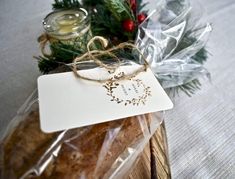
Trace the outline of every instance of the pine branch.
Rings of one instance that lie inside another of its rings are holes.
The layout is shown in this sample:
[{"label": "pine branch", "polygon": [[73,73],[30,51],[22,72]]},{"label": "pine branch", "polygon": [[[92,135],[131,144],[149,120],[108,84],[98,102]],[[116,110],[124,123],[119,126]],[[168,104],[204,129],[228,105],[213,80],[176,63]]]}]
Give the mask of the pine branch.
[{"label": "pine branch", "polygon": [[190,82],[180,86],[178,88],[184,92],[186,92],[184,93],[191,97],[191,95],[195,94],[195,91],[199,90],[201,86],[201,84],[199,80],[198,79],[194,79],[196,80],[193,80]]},{"label": "pine branch", "polygon": [[58,63],[53,60],[51,60],[47,58],[45,58],[41,56],[37,57],[33,57],[38,60],[38,67],[41,73],[42,72],[44,74],[48,73],[53,70],[57,68],[59,65]]},{"label": "pine branch", "polygon": [[[92,34],[95,35],[100,35],[105,37],[109,39],[111,39],[111,41],[115,41],[122,42],[127,41],[129,38],[129,36],[123,32],[122,26],[120,22],[116,20],[116,19],[106,7],[106,6],[101,5],[97,5],[96,8],[96,12],[90,13],[92,14],[91,19],[91,26]],[[131,39],[134,39],[136,33],[134,32],[133,31]]]},{"label": "pine branch", "polygon": [[[45,57],[41,56],[35,57],[38,61],[38,66],[40,71],[45,74],[45,73],[49,73],[50,71],[54,70],[59,67],[72,62],[77,56],[80,56],[88,51],[85,49],[87,43],[89,39],[87,38],[82,39],[84,40],[77,40],[78,43],[75,46],[74,44],[76,44],[76,40],[72,45],[72,43],[67,44],[60,42],[54,43],[50,46],[52,53],[53,51],[52,56],[48,57]],[[135,61],[131,50],[121,49],[118,50],[113,53],[120,59],[126,59],[130,60]],[[105,55],[99,58],[105,63],[115,63],[116,61],[112,60],[114,59],[109,56]],[[103,49],[100,44],[99,42],[95,42],[94,46],[98,49]],[[111,48],[114,45],[110,44]]]},{"label": "pine branch", "polygon": [[60,42],[52,43],[50,46],[50,48],[52,52],[52,56],[46,57],[38,56],[40,57],[35,57],[38,61],[38,66],[41,72],[43,73],[47,73],[53,70],[62,64],[65,64],[72,63],[72,62],[74,58],[83,54],[87,51],[85,47],[88,42],[89,38],[89,36],[88,35],[83,38],[78,38],[74,40],[74,41],[70,43]]},{"label": "pine branch", "polygon": [[[190,46],[198,40],[196,38],[191,36],[190,36],[187,32],[185,36],[184,36],[175,50],[172,54],[173,55]],[[208,56],[207,54],[209,53],[207,51],[204,47],[196,53],[192,58],[196,61],[202,64],[207,60]]]},{"label": "pine branch", "polygon": [[[169,90],[174,93],[178,93],[179,91],[183,91],[186,95],[190,96],[195,93],[195,91],[199,90],[201,85],[200,81],[197,79],[193,80],[192,81],[174,88],[170,88]],[[172,55],[173,55],[186,48],[190,46],[197,41],[197,38],[194,37],[190,34],[194,33],[191,31],[189,31],[185,33],[185,35],[180,42],[178,46],[175,50]],[[198,51],[192,58],[193,59],[197,62],[202,64],[206,61],[208,57],[208,53],[204,46],[203,48]]]},{"label": "pine branch", "polygon": [[104,5],[104,1],[102,0],[84,0],[82,1],[84,6],[87,7],[94,7],[98,5]]},{"label": "pine branch", "polygon": [[80,0],[54,0],[54,4],[53,2],[52,6],[54,10],[63,9],[78,8],[82,7],[82,6],[79,1]]},{"label": "pine branch", "polygon": [[193,80],[192,81],[182,85],[176,87],[170,88],[167,89],[168,92],[174,96],[177,94],[179,94],[180,91],[184,92],[187,96],[191,97],[194,93],[195,94],[196,91],[200,89],[201,85],[200,81],[197,79]]},{"label": "pine branch", "polygon": [[126,1],[122,0],[104,0],[105,5],[116,19],[117,20],[120,22],[121,21],[125,19],[123,18],[127,18],[134,19],[134,17],[130,8]]}]

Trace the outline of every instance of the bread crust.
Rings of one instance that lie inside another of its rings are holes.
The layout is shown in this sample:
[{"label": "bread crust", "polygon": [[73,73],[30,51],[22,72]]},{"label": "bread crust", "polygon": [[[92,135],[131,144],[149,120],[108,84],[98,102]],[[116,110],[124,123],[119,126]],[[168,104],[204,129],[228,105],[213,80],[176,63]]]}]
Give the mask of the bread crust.
[{"label": "bread crust", "polygon": [[[70,130],[71,134],[66,138],[64,140],[57,156],[46,168],[40,176],[32,175],[25,177],[28,178],[41,178],[45,179],[49,178],[64,179],[93,178],[103,178],[105,174],[109,171],[111,167],[118,157],[122,153],[132,144],[139,140],[143,136],[141,127],[137,117],[130,117],[124,119],[95,125],[87,127]],[[44,134],[40,129],[39,122],[39,115],[38,111],[33,111],[20,123],[10,136],[6,137],[3,143],[3,168],[3,178],[19,178],[32,168],[37,162],[43,154],[50,146],[59,134],[59,133]]]}]

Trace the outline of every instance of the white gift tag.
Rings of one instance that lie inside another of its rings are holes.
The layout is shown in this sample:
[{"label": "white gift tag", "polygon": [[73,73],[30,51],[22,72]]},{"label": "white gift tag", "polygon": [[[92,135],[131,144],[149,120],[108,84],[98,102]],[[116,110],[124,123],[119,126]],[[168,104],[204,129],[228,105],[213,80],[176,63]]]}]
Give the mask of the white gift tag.
[{"label": "white gift tag", "polygon": [[[105,122],[136,115],[171,109],[173,105],[171,101],[159,83],[150,69],[145,72],[142,72],[132,79],[114,82],[101,83],[84,80],[75,77],[73,72],[45,75],[39,77],[38,80],[39,105],[41,129],[45,132],[52,132],[79,127]],[[105,69],[98,68],[87,70],[82,70],[78,72],[81,74],[93,78],[98,78],[103,79],[108,76],[110,78],[116,78],[121,75],[129,73],[135,69],[140,67],[139,65],[131,66],[122,66],[113,74],[108,73]]]}]

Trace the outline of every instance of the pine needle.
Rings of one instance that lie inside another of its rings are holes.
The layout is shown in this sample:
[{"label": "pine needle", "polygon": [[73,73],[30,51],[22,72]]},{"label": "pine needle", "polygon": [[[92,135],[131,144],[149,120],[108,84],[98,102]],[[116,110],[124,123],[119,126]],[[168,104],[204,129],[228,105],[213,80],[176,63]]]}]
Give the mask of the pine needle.
[{"label": "pine needle", "polygon": [[125,20],[122,18],[128,18],[134,20],[134,18],[131,12],[131,10],[128,4],[127,5],[127,1],[123,0],[104,0],[105,6],[106,4],[107,9],[109,9],[112,14],[116,19],[117,20],[120,22],[120,21]]}]

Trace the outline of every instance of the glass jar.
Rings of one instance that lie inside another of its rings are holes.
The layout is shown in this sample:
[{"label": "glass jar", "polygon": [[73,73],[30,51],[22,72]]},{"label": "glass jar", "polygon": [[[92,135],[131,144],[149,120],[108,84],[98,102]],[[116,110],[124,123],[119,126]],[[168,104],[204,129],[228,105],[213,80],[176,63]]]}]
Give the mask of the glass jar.
[{"label": "glass jar", "polygon": [[91,38],[90,24],[90,20],[88,14],[88,13],[85,9],[81,8],[80,9],[76,9],[64,10],[55,11],[47,15],[43,21],[43,26],[45,30],[47,35],[51,38],[49,38],[50,43],[59,41],[69,43],[75,43],[77,38],[79,42],[80,41],[88,36]]}]

